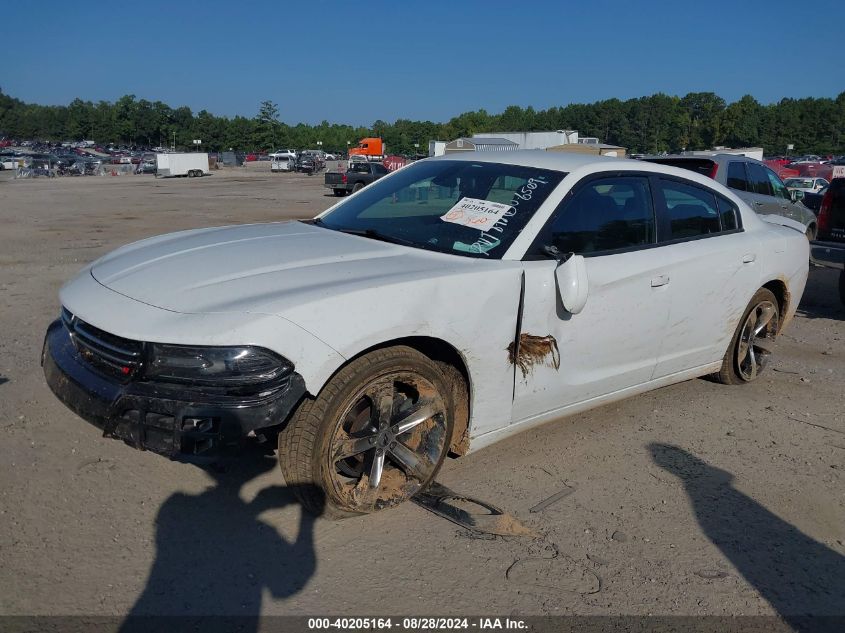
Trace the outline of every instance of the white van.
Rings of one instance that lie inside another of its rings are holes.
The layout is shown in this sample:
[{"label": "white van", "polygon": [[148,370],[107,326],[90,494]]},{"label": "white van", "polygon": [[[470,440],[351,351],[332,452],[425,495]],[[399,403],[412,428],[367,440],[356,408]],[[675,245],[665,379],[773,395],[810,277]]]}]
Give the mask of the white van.
[{"label": "white van", "polygon": [[286,154],[278,154],[272,157],[271,168],[271,172],[281,172],[292,171],[295,159]]}]

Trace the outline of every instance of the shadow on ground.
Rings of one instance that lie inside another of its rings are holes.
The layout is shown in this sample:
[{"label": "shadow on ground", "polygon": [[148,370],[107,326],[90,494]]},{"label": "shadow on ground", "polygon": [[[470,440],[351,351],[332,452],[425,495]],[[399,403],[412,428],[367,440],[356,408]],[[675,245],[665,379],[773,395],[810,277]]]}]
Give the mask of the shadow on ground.
[{"label": "shadow on ground", "polygon": [[806,287],[798,309],[798,315],[808,318],[818,318],[838,320],[845,320],[845,307],[840,300],[839,291],[839,281],[840,271],[836,269],[811,266]]},{"label": "shadow on ground", "polygon": [[[314,516],[302,510],[295,539],[287,541],[273,525],[258,518],[262,513],[296,503],[291,487],[274,486],[261,490],[254,500],[245,503],[239,495],[243,486],[256,477],[276,467],[276,459],[262,455],[233,461],[224,468],[209,468],[208,472],[215,479],[213,487],[197,495],[175,493],[163,503],[156,518],[156,555],[145,588],[121,627],[122,631],[148,631],[152,623],[175,628],[192,617],[203,620],[202,616],[228,616],[237,630],[247,633],[258,629],[262,598],[265,592],[277,599],[284,599],[301,591],[315,571],[317,562],[314,547]],[[181,616],[172,619],[159,616]]]},{"label": "shadow on ground", "polygon": [[654,462],[668,472],[680,478],[688,495],[698,522],[703,532],[722,552],[739,572],[795,630],[821,630],[815,625],[845,626],[845,557],[803,533],[733,487],[733,474],[710,465],[676,446],[655,443],[648,445]]}]

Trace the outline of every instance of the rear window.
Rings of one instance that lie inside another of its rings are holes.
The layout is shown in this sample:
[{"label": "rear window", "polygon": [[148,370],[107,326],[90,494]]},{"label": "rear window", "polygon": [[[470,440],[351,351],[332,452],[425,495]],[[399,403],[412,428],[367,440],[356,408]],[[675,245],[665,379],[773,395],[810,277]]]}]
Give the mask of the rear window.
[{"label": "rear window", "polygon": [[676,167],[695,172],[707,177],[711,177],[715,164],[712,160],[704,158],[663,158],[659,159],[645,159],[649,162]]},{"label": "rear window", "polygon": [[716,196],[710,191],[675,181],[669,181],[661,179],[661,186],[664,197],[670,225],[670,233],[668,239],[672,240],[695,237],[720,232],[720,214],[717,209]]}]

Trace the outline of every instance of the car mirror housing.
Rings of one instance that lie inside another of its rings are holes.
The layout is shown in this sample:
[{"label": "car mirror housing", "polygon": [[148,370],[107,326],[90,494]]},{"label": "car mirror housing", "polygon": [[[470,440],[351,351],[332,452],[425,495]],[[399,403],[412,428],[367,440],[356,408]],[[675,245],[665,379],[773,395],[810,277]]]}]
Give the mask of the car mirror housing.
[{"label": "car mirror housing", "polygon": [[572,254],[555,269],[555,276],[557,284],[557,290],[564,308],[572,314],[577,314],[582,311],[586,303],[588,295],[588,283],[585,258],[579,255]]}]

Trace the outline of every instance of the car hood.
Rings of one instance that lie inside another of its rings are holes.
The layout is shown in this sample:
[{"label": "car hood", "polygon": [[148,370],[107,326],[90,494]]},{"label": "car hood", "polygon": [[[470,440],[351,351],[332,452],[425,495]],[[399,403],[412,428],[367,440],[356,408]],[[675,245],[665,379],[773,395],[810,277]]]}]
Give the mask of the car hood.
[{"label": "car hood", "polygon": [[181,232],[153,238],[125,246],[95,262],[90,273],[103,286],[138,301],[171,311],[184,313],[249,312],[284,315],[286,308],[298,308],[326,297],[355,292],[359,289],[430,277],[439,269],[444,270],[472,264],[474,260],[425,251],[342,233],[299,222],[224,227]]}]

